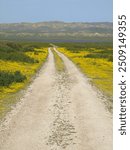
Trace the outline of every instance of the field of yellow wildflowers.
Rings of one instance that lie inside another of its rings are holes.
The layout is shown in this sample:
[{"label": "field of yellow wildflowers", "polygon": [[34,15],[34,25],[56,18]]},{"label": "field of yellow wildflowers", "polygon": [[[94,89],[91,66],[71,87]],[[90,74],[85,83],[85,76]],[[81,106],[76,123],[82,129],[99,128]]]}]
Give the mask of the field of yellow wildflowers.
[{"label": "field of yellow wildflowers", "polygon": [[[69,44],[59,44],[59,46],[58,50],[63,53],[74,62],[87,77],[90,78],[91,83],[94,85],[101,91],[106,95],[109,97],[113,97],[112,96],[113,92],[113,65],[112,44],[92,43],[86,43],[72,44],[67,43]],[[109,99],[113,100],[111,98]]]},{"label": "field of yellow wildflowers", "polygon": [[36,48],[33,46],[21,44],[7,42],[0,42],[0,117],[12,107],[10,106],[16,102],[14,97],[16,93],[25,87],[31,80],[31,79],[39,69],[43,63],[46,59],[48,54],[48,51],[46,45],[45,47],[40,46]]}]

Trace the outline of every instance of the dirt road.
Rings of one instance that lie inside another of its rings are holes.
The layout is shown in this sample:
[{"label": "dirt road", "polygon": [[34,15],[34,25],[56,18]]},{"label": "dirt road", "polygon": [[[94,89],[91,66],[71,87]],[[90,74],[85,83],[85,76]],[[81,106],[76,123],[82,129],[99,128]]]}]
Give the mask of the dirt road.
[{"label": "dirt road", "polygon": [[1,123],[0,130],[0,150],[112,150],[112,116],[106,109],[102,100],[97,92],[89,83],[88,79],[84,77],[72,62],[62,54],[55,50],[62,59],[67,70],[63,73],[57,73],[55,69],[55,65],[52,51],[51,51],[49,47],[49,53],[48,60],[42,68],[40,72],[36,78],[30,86],[24,96],[14,109],[6,116],[5,121]]}]

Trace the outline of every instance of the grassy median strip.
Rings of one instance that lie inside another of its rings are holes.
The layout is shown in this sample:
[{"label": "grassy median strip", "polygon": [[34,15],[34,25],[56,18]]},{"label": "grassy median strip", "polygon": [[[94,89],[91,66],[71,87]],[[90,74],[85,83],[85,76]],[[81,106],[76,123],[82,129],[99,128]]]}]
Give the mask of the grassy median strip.
[{"label": "grassy median strip", "polygon": [[52,49],[53,55],[54,53],[55,64],[56,70],[59,72],[64,72],[65,71],[65,67],[63,61],[57,53]]}]

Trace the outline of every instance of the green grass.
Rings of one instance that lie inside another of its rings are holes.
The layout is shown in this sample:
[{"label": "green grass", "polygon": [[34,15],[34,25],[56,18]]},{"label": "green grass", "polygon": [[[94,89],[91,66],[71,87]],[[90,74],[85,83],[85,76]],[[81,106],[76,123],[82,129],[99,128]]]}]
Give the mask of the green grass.
[{"label": "green grass", "polygon": [[104,49],[108,48],[112,48],[113,44],[114,43],[108,42],[96,42],[98,43],[94,42],[92,42],[88,43],[90,42],[84,43],[79,43],[81,42],[77,43],[56,43],[54,44],[60,47],[64,47],[68,49],[69,51],[74,52],[78,52],[86,50],[88,51],[89,49],[91,52],[91,48],[102,49],[106,50]]},{"label": "green grass", "polygon": [[88,52],[91,52],[83,57],[85,58],[98,58],[107,59],[109,61],[113,62],[113,51],[111,48],[109,51],[107,47],[105,50],[101,48],[102,49],[97,49],[90,51],[89,49]]},{"label": "green grass", "polygon": [[52,51],[54,55],[55,63],[56,70],[59,72],[64,72],[65,71],[65,67],[63,61],[62,60],[57,53],[53,50]]}]

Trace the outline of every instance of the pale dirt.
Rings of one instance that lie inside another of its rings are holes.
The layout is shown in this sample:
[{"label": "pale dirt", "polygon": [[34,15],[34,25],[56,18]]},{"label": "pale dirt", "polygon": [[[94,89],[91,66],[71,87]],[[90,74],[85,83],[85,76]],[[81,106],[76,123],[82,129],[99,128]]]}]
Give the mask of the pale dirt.
[{"label": "pale dirt", "polygon": [[63,73],[56,73],[53,55],[49,48],[49,55],[48,60],[41,70],[39,74],[30,86],[24,96],[21,100],[6,117],[4,121],[1,123],[0,130],[0,150],[112,150],[112,115],[106,108],[98,92],[92,87],[87,78],[83,76],[74,64],[66,57],[55,49],[58,54],[62,59],[66,67],[66,71]]}]

